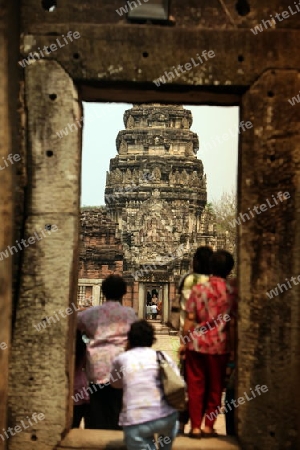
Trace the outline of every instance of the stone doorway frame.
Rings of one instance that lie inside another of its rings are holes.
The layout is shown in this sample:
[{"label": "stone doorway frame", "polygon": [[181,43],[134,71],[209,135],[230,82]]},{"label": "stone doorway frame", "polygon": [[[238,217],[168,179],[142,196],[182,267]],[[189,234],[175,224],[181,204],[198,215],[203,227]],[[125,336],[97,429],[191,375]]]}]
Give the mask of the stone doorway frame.
[{"label": "stone doorway frame", "polygon": [[[32,155],[32,159],[36,162],[39,173],[33,174],[37,179],[33,194],[33,198],[31,208],[36,212],[32,217],[32,223],[28,223],[29,230],[35,226],[36,214],[40,223],[48,213],[47,209],[54,209],[54,205],[48,205],[45,212],[43,200],[39,196],[52,160],[48,157],[43,161],[35,133],[32,128],[35,122],[41,120],[44,114],[45,104],[41,101],[37,102],[37,95],[36,82],[38,77],[41,90],[46,102],[53,101],[54,107],[49,125],[49,135],[53,136],[61,122],[61,116],[65,117],[66,124],[78,121],[83,109],[82,102],[87,101],[105,101],[133,103],[145,102],[144,97],[149,102],[160,102],[180,104],[207,104],[207,94],[198,92],[191,101],[190,93],[187,95],[169,91],[161,93],[156,91],[145,92],[144,90],[130,89],[125,90],[99,86],[91,88],[83,83],[75,83],[57,63],[42,60],[26,69],[27,100],[28,104],[29,138]],[[70,221],[63,233],[62,240],[58,239],[56,243],[51,242],[51,252],[64,252],[65,266],[72,273],[72,277],[68,279],[66,271],[62,283],[58,285],[55,274],[51,277],[45,274],[45,280],[46,285],[50,280],[49,297],[52,311],[73,302],[68,299],[76,298],[78,280],[77,259],[79,234],[78,230],[81,159],[81,133],[80,132],[71,134],[65,139],[60,139],[59,146],[53,156],[59,158],[58,165],[73,161],[72,167],[62,166],[63,170],[69,172],[70,183],[61,191],[61,182],[59,174],[51,174],[51,183],[53,191],[59,196],[60,202],[57,206],[59,212],[57,219],[59,226],[64,229],[63,222],[66,210],[69,214]],[[69,321],[63,323],[64,331],[63,337],[65,346],[64,357],[67,362],[67,372],[62,365],[57,372],[57,376],[62,377],[67,373],[69,382],[66,387],[64,399],[65,411],[52,413],[53,424],[62,421],[65,432],[70,430],[72,410],[73,370],[75,323],[75,315],[71,315]],[[27,314],[31,313],[31,320],[39,321],[40,312],[30,306],[26,298]],[[47,330],[50,339],[61,343],[61,336],[56,336],[54,325]],[[10,403],[15,415],[19,406],[16,396],[11,396]],[[53,366],[53,358],[60,358],[57,354],[50,357],[46,364],[46,370],[50,371]],[[11,450],[16,450],[20,442],[17,436],[12,442]],[[12,365],[16,367],[22,366],[22,360],[13,357]],[[51,271],[48,261],[41,257],[45,265],[43,272]],[[229,106],[236,106],[237,96],[230,97]],[[25,254],[25,261],[32,258],[30,247]],[[163,285],[163,291],[168,291],[168,283],[154,283]],[[55,101],[60,99],[61,109],[55,108]],[[33,401],[30,407],[37,411],[39,406]],[[168,312],[166,307],[163,307],[163,320]],[[69,294],[62,297],[62,289]],[[44,249],[45,254],[50,250],[50,246]],[[21,326],[21,322],[17,320],[16,327]],[[45,385],[44,389],[50,389],[50,385]],[[20,344],[15,341],[15,349]],[[58,199],[54,195],[53,202]],[[54,445],[55,436],[51,440]],[[47,142],[46,154],[49,147]],[[60,160],[59,154],[64,155]]]},{"label": "stone doorway frame", "polygon": [[[238,395],[262,381],[267,383],[271,391],[267,401],[254,400],[237,409],[239,437],[244,450],[271,448],[275,450],[300,448],[299,380],[300,366],[300,326],[299,287],[294,287],[271,300],[266,298],[266,291],[289,277],[300,273],[299,255],[300,217],[299,135],[300,113],[298,105],[291,106],[287,100],[299,93],[299,15],[295,15],[254,36],[249,29],[276,12],[289,7],[289,1],[273,3],[268,1],[228,2],[224,10],[217,1],[208,15],[197,16],[191,8],[198,2],[174,0],[172,8],[176,22],[172,28],[130,24],[116,14],[115,8],[124,4],[122,0],[85,2],[62,0],[53,14],[43,9],[40,1],[32,0],[17,1],[1,2],[1,50],[0,68],[3,80],[0,88],[1,130],[1,155],[6,158],[10,151],[23,154],[20,166],[2,171],[1,184],[1,244],[4,249],[18,237],[25,238],[35,227],[49,225],[49,219],[60,225],[62,234],[49,245],[45,241],[22,253],[22,260],[9,258],[1,263],[1,342],[6,341],[9,347],[0,357],[2,376],[0,380],[0,429],[16,425],[27,416],[46,407],[48,417],[33,432],[26,430],[8,440],[9,450],[52,450],[70,428],[70,372],[72,364],[70,336],[73,332],[72,316],[62,324],[59,332],[51,326],[49,335],[33,335],[33,322],[42,318],[42,311],[47,314],[71,303],[74,299],[72,287],[78,281],[72,277],[76,271],[78,196],[79,165],[76,159],[81,150],[70,134],[67,148],[57,143],[49,149],[49,130],[45,115],[50,119],[52,131],[62,128],[61,120],[73,121],[78,107],[72,84],[66,82],[66,74],[85,87],[86,98],[98,97],[95,87],[99,80],[105,80],[107,88],[115,89],[114,101],[123,100],[128,89],[137,88],[129,101],[172,101],[184,103],[221,104],[225,106],[235,99],[238,104],[241,96],[241,119],[254,121],[254,132],[241,139],[239,197],[239,211],[245,212],[250,205],[262,203],[279,186],[291,192],[291,201],[281,209],[275,208],[245,223],[239,231],[239,272],[242,276],[239,327],[239,351]],[[48,45],[71,28],[78,30],[84,35],[73,47],[69,45],[47,57],[49,72],[42,71],[41,61],[34,61],[30,84],[17,62],[37,49]],[[184,63],[204,48],[214,49],[216,56],[207,72],[201,67],[154,93],[152,81],[180,62]],[[55,90],[68,98],[57,108],[49,97]],[[54,261],[61,267],[62,292],[53,273]],[[235,7],[248,4],[248,12]],[[64,174],[63,183],[59,183],[58,173]],[[57,83],[49,84],[48,77],[54,77]],[[8,366],[10,362],[10,385],[8,389]],[[99,101],[105,101],[109,94],[103,94]],[[0,450],[8,443],[0,440]],[[63,190],[63,203],[60,199],[59,190]],[[49,372],[53,377],[53,386],[49,380]],[[13,298],[12,279],[16,294]],[[52,123],[53,116],[60,119]],[[36,169],[38,165],[44,179]],[[76,181],[70,190],[72,179]],[[57,67],[64,69],[58,74]]]},{"label": "stone doorway frame", "polygon": [[[160,319],[163,324],[164,314],[164,312],[166,308],[165,303],[165,285],[169,285],[166,283],[162,283],[148,282],[150,283],[145,283],[145,303],[147,300],[147,293],[151,288],[154,289],[158,290],[158,299],[162,298],[161,299],[162,303],[162,314],[159,316],[161,317]],[[144,318],[145,316],[145,311],[144,313]],[[161,298],[160,296],[161,294]]]},{"label": "stone doorway frame", "polygon": [[[39,279],[47,294],[52,310],[67,306],[72,303],[77,287],[77,266],[81,139],[80,135],[73,134],[57,143],[55,150],[56,163],[51,167],[48,141],[40,139],[36,124],[43,122],[44,110],[53,102],[47,133],[54,134],[61,123],[61,116],[70,122],[80,117],[80,101],[172,102],[182,104],[204,104],[241,107],[241,120],[253,120],[258,130],[262,122],[267,131],[269,120],[269,105],[274,96],[270,90],[280,86],[280,98],[290,95],[297,84],[297,75],[291,71],[265,72],[251,89],[242,96],[228,86],[226,95],[216,88],[210,90],[191,88],[186,92],[176,91],[176,86],[164,91],[130,89],[125,85],[91,87],[79,82],[75,88],[72,80],[55,61],[39,61],[26,69],[26,97],[28,112],[29,157],[32,161],[32,175],[35,183],[31,188],[31,197],[25,229],[28,235],[38,226],[42,227],[54,219],[63,233],[50,243],[44,241],[35,249],[31,248],[24,250],[23,273],[11,362],[12,376],[17,376],[26,372],[28,359],[32,363],[31,368],[35,380],[43,380],[39,396],[33,396],[35,385],[28,384],[28,379],[16,384],[11,380],[10,410],[14,421],[43,408],[43,400],[54,384],[64,383],[64,393],[54,390],[50,394],[62,400],[62,408],[58,410],[50,407],[47,426],[41,423],[25,448],[22,435],[17,435],[10,443],[10,450],[39,448],[39,438],[48,435],[46,449],[54,449],[61,436],[69,431],[71,415],[71,394],[72,390],[74,317],[63,323],[60,334],[52,326],[37,344],[34,332],[30,331],[27,338],[36,348],[23,348],[22,330],[26,321],[29,331],[31,322],[40,320],[41,308],[37,309],[35,301],[41,289],[30,286],[30,261],[34,259],[40,271],[34,274],[34,279]],[[268,349],[266,340],[262,346],[264,331],[261,327],[253,327],[256,315],[261,309],[260,299],[265,292],[265,287],[256,276],[258,266],[262,272],[274,241],[274,223],[285,224],[286,216],[295,217],[285,206],[282,211],[271,211],[268,215],[243,225],[243,229],[239,228],[239,273],[243,274],[245,282],[239,286],[241,294],[239,325],[239,339],[244,344],[238,348],[238,375],[237,391],[240,396],[244,391],[257,384],[277,383],[265,364],[265,353]],[[262,164],[255,185],[251,183],[255,158],[262,158],[268,147],[267,137],[252,134],[239,136],[239,211],[247,211],[248,205],[258,203],[271,193],[275,185],[265,180],[271,180],[274,158],[270,155],[270,170]],[[268,405],[264,406],[259,399],[237,411],[239,436],[246,445],[251,445],[252,434],[247,430],[263,426],[268,429],[268,419],[264,412]],[[299,350],[298,339],[298,312],[296,292],[290,292],[290,305],[285,310],[286,321],[292,320],[291,344],[295,352]],[[296,156],[291,149],[286,147],[275,149],[288,165],[285,169],[291,172]],[[54,256],[62,254],[62,283],[58,286],[56,277],[51,272]],[[299,365],[295,357],[293,368],[286,377],[291,386],[296,386]],[[284,279],[291,269],[288,262],[285,268],[275,267],[272,280]],[[281,183],[295,195],[295,186],[292,181],[286,181],[283,172],[279,172]],[[282,355],[272,343],[273,363],[279,368]],[[296,229],[294,224],[281,235],[294,242]],[[284,122],[285,129],[290,129],[291,139],[297,139],[297,125]],[[260,114],[254,112],[257,99],[263,97],[265,104]],[[264,240],[258,250],[255,246],[255,238],[262,235],[262,227],[264,231]],[[44,376],[52,369],[54,361],[57,365],[53,381]],[[272,256],[279,255],[282,244],[280,236]],[[269,325],[275,334],[279,331],[275,320]],[[53,196],[49,199],[44,185],[51,186]],[[44,351],[46,356],[43,360],[45,373],[40,369],[40,359]],[[24,391],[28,393],[25,406],[20,400]],[[264,442],[271,443],[273,436],[271,430],[270,435],[264,437]],[[297,394],[293,397],[289,389],[289,401],[294,404]],[[250,349],[255,353],[255,361],[248,357]],[[290,151],[290,160],[286,160],[283,150]],[[62,184],[60,176],[63,171],[67,176]],[[54,101],[60,99],[60,107],[56,109]],[[283,114],[278,108],[278,116],[283,122]],[[266,311],[272,312],[272,306],[278,304],[273,302]],[[49,309],[44,305],[46,314],[52,313]],[[295,211],[298,203],[294,198]],[[23,357],[19,358],[20,347]],[[255,281],[255,291],[252,285]]]}]

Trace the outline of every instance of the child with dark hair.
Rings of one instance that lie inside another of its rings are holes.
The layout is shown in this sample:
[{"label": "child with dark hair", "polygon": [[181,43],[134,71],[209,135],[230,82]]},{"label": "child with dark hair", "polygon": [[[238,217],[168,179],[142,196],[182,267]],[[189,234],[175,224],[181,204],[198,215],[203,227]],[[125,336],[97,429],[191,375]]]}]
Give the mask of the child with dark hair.
[{"label": "child with dark hair", "polygon": [[155,341],[154,332],[154,327],[144,320],[140,320],[131,325],[130,329],[127,335],[128,339],[127,346],[127,350],[138,347],[151,347]]},{"label": "child with dark hair", "polygon": [[[123,407],[120,416],[119,423],[123,428],[126,446],[127,450],[148,449],[154,449],[158,448],[155,443],[154,434],[158,434],[158,441],[165,450],[171,450],[176,431],[177,411],[168,404],[164,398],[159,373],[159,368],[156,353],[151,347],[155,340],[153,326],[145,320],[141,320],[132,324],[128,334],[127,351],[119,356],[113,361],[112,370],[110,376],[112,386],[116,388],[123,388]],[[177,367],[168,355],[162,352],[167,361],[179,375]]]},{"label": "child with dark hair", "polygon": [[[196,438],[216,436],[213,426],[215,422],[221,402],[221,398],[225,380],[227,363],[229,359],[231,348],[230,322],[234,320],[236,308],[236,291],[233,286],[226,282],[226,278],[230,273],[234,264],[233,256],[225,250],[219,250],[211,255],[210,264],[212,275],[207,283],[194,286],[186,306],[187,315],[184,326],[183,333],[186,344],[186,377],[188,389],[189,405],[189,411],[191,422],[191,430],[190,437]],[[205,417],[205,425],[203,430],[200,429],[203,417]]]},{"label": "child with dark hair", "polygon": [[72,428],[78,428],[81,422],[82,418],[87,419],[89,412],[89,405],[90,401],[89,394],[87,391],[88,383],[85,370],[86,362],[86,345],[83,341],[81,333],[77,330],[76,336],[75,359],[74,389],[74,393],[73,397],[74,402],[73,409],[73,419]]}]

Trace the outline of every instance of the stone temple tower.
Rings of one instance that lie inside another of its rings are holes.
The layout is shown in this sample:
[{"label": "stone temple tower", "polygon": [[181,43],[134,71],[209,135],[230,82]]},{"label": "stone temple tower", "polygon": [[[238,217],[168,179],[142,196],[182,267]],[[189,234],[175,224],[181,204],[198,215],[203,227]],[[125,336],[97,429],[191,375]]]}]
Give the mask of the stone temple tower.
[{"label": "stone temple tower", "polygon": [[169,298],[174,296],[175,286],[182,272],[187,270],[192,252],[200,245],[213,245],[213,232],[205,232],[202,216],[207,197],[206,186],[206,177],[203,171],[203,164],[196,156],[199,146],[198,136],[190,130],[192,123],[192,113],[181,106],[154,104],[139,104],[124,112],[125,130],[119,132],[116,142],[118,155],[111,160],[106,183],[105,200],[109,215],[117,224],[124,251],[124,276],[135,285],[135,291],[139,299],[138,311],[140,317],[144,317],[146,301],[153,295],[164,303],[163,318],[167,319],[169,312]]}]

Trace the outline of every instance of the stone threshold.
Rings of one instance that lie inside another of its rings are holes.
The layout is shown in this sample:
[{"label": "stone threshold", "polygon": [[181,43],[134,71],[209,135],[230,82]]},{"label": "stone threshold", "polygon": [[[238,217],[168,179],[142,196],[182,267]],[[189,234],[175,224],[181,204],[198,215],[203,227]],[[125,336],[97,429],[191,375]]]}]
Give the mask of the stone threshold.
[{"label": "stone threshold", "polygon": [[[102,430],[72,429],[55,450],[126,450],[123,440],[123,431]],[[192,449],[203,450],[240,450],[240,447],[234,438],[227,436],[220,436],[219,438],[199,439],[193,439],[186,437],[180,437],[176,438],[173,444],[172,450],[188,450]]]}]

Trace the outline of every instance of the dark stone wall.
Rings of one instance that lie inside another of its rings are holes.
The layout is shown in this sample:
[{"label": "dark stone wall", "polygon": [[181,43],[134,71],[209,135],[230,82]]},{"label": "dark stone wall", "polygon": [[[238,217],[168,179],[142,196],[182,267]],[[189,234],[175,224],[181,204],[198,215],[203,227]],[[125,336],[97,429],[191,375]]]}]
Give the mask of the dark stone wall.
[{"label": "dark stone wall", "polygon": [[[8,2],[1,0],[0,5],[0,112],[1,119],[0,132],[0,199],[0,250],[5,252],[15,239],[19,237],[20,228],[23,220],[23,208],[18,209],[17,204],[19,191],[17,179],[23,163],[13,161],[12,165],[8,160],[8,155],[20,154],[18,143],[18,107],[19,73],[16,69],[19,47],[19,25],[20,9],[19,2],[15,0]],[[14,308],[13,293],[17,291],[18,279],[18,258],[1,257],[0,266],[0,394],[0,430],[6,429],[8,413],[7,407],[8,389],[9,361],[11,356],[12,320]],[[6,443],[0,438],[0,449],[6,449]]]},{"label": "dark stone wall", "polygon": [[[242,93],[259,75],[269,68],[286,68],[299,67],[298,48],[298,29],[300,22],[300,14],[292,14],[288,20],[278,21],[276,26],[279,30],[268,28],[255,36],[249,29],[272,15],[289,8],[290,1],[276,1],[271,4],[267,1],[251,1],[250,12],[245,16],[239,15],[235,7],[237,1],[231,1],[225,8],[216,0],[200,7],[196,1],[188,1],[183,4],[180,0],[172,2],[171,13],[175,18],[175,26],[165,26],[146,24],[131,24],[119,17],[115,9],[124,5],[123,0],[112,2],[108,5],[106,1],[79,3],[69,0],[59,3],[54,12],[44,12],[40,3],[33,0],[23,1],[22,17],[22,31],[24,35],[22,50],[24,56],[33,50],[55,43],[58,37],[64,46],[46,57],[59,61],[72,77],[78,81],[86,81],[96,83],[104,82],[108,83],[119,82],[134,83],[137,89],[137,83],[149,83],[149,89],[154,87],[153,81],[179,64],[185,64],[204,50],[214,50],[215,57],[184,74],[175,80],[176,85],[197,86],[201,91],[205,85],[218,92]],[[78,31],[81,37],[65,46],[62,38],[69,30]],[[88,96],[89,91],[82,90],[83,94]],[[163,44],[163,57],[160,49]],[[280,39],[275,36],[280,32]],[[241,88],[232,89],[233,85]]]},{"label": "dark stone wall", "polygon": [[[183,28],[193,27],[194,28],[214,28],[220,30],[230,29],[234,27],[248,29],[263,19],[269,18],[271,14],[274,16],[276,12],[280,12],[288,9],[288,6],[293,6],[293,10],[296,10],[294,3],[287,0],[272,0],[272,4],[266,0],[259,1],[257,0],[229,0],[226,4],[226,8],[222,8],[222,6],[218,0],[213,0],[201,3],[197,0],[189,0],[183,3],[181,0],[172,0],[171,5],[170,14],[174,19],[176,27]],[[40,26],[41,30],[43,24],[49,24],[58,25],[57,16],[61,17],[65,23],[87,23],[97,25],[113,24],[121,26],[128,25],[125,15],[121,16],[115,11],[128,3],[124,0],[112,0],[108,2],[101,0],[97,2],[76,2],[69,0],[62,2],[58,2],[57,9],[52,12],[45,11],[42,6],[42,2],[37,2],[33,0],[23,0],[22,5],[23,9],[22,14],[22,18],[23,28],[28,30],[32,27],[36,27]],[[296,14],[290,16],[289,19],[278,23],[278,28],[299,29],[299,18]],[[249,11],[247,15],[242,15]],[[31,15],[27,14],[31,10]]]},{"label": "dark stone wall", "polygon": [[[245,448],[261,448],[253,445],[253,440],[248,431],[249,427],[262,435],[267,449],[298,448],[297,441],[299,414],[299,390],[294,387],[295,380],[299,375],[299,325],[300,321],[299,302],[299,232],[297,212],[299,208],[299,128],[300,114],[298,106],[290,106],[288,101],[300,88],[299,77],[297,71],[287,71],[275,70],[264,73],[243,98],[243,114],[247,115],[254,124],[250,134],[244,134],[241,138],[243,153],[240,170],[240,186],[241,190],[239,211],[245,212],[254,205],[266,205],[265,211],[257,214],[253,220],[248,220],[238,229],[240,242],[239,251],[240,264],[239,269],[240,280],[239,343],[238,394],[242,397],[245,390],[258,385],[266,385],[269,391],[248,402],[246,406],[238,410],[239,430]],[[254,139],[255,132],[260,134],[260,141]],[[270,295],[273,288],[277,289],[278,295]]]}]

